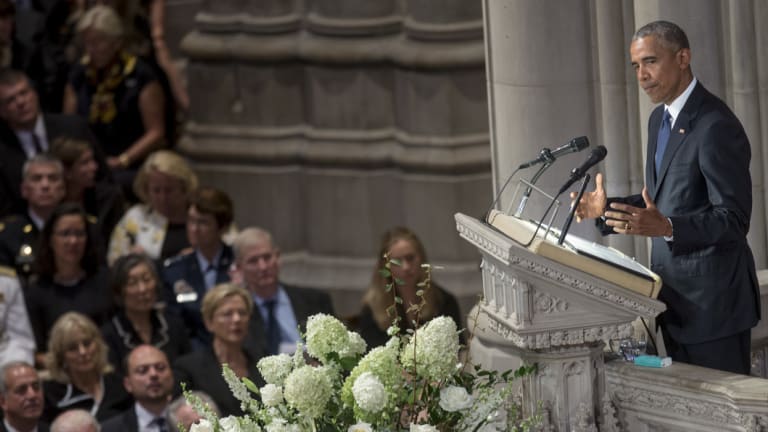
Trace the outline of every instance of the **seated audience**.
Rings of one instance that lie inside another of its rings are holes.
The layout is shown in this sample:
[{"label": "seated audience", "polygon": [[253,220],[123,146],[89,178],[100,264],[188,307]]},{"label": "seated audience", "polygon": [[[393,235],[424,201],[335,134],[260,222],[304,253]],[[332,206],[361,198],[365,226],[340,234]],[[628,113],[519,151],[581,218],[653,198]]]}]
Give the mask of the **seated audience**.
[{"label": "seated audience", "polygon": [[179,312],[191,334],[195,346],[205,346],[210,345],[211,336],[205,328],[200,311],[201,301],[206,292],[218,284],[230,281],[229,271],[233,261],[233,248],[223,242],[222,238],[232,224],[233,216],[233,203],[223,191],[208,187],[198,189],[192,196],[186,227],[188,242],[195,246],[193,250],[169,259],[163,264],[162,275],[166,297],[171,307]]},{"label": "seated audience", "polygon": [[161,285],[153,262],[146,256],[139,254],[129,254],[118,259],[112,268],[112,279],[111,286],[118,309],[115,314],[102,328],[102,332],[109,349],[109,360],[121,372],[124,359],[133,349],[144,344],[152,345],[163,351],[168,358],[172,362],[178,357],[191,351],[188,331],[181,319],[158,304],[158,296]]},{"label": "seated audience", "polygon": [[0,424],[0,430],[4,431],[31,432],[44,432],[48,430],[47,424],[41,421],[44,408],[44,399],[41,381],[35,369],[30,363],[15,361],[3,365],[0,374],[0,407],[3,413],[3,418]]},{"label": "seated audience", "polygon": [[125,390],[133,396],[135,403],[120,414],[102,423],[102,432],[158,431],[167,432],[169,424],[168,413],[168,406],[171,400],[174,381],[170,365],[168,359],[164,353],[151,345],[141,345],[130,352],[126,360],[126,373],[124,381]]},{"label": "seated audience", "polygon": [[299,328],[305,331],[307,318],[317,313],[334,314],[330,296],[323,291],[286,285],[279,281],[280,261],[280,253],[269,232],[260,228],[247,228],[238,234],[233,244],[236,265],[235,274],[249,292],[255,305],[256,312],[252,314],[248,337],[246,343],[253,352],[261,356],[294,351],[297,343],[300,339]]},{"label": "seated audience", "polygon": [[[94,153],[88,142],[84,140],[60,137],[55,140],[50,152],[63,163],[66,194],[63,201],[77,203],[81,205],[89,216],[95,218],[96,223],[101,239],[108,241],[114,228],[127,208],[125,200],[119,187],[111,182],[96,182],[96,176],[98,168],[95,160]],[[100,249],[106,251],[106,243]]]},{"label": "seated audience", "polygon": [[97,144],[85,120],[75,115],[42,113],[39,103],[37,93],[24,73],[16,70],[0,68],[0,151],[3,155],[0,159],[0,216],[24,212],[26,208],[26,202],[21,194],[22,168],[27,160],[36,155],[50,150],[51,145],[57,138],[65,136],[87,141],[94,152],[99,169],[97,175],[97,181],[112,181],[101,149]]},{"label": "seated audience", "polygon": [[95,323],[84,315],[76,312],[70,312],[63,315],[57,320],[52,329],[45,363],[52,380],[44,382],[45,404],[45,418],[51,420],[68,409],[84,409],[101,422],[116,415],[131,406],[132,400],[125,390],[121,378],[113,370],[107,359],[107,348]]},{"label": "seated audience", "polygon": [[203,348],[180,358],[174,363],[174,374],[178,383],[186,383],[188,389],[203,391],[211,396],[216,402],[223,416],[243,414],[239,402],[232,394],[221,373],[222,365],[226,363],[238,377],[247,377],[260,387],[264,383],[256,367],[258,359],[242,345],[247,334],[249,321],[252,310],[252,301],[247,291],[233,284],[221,284],[208,291],[202,302],[202,315],[207,328],[213,335],[211,347]]},{"label": "seated audience", "polygon": [[63,177],[63,167],[59,161],[47,154],[39,154],[24,163],[24,174],[20,189],[22,195],[27,203],[27,208],[23,213],[7,217],[0,225],[0,265],[13,266],[25,287],[33,271],[33,265],[37,255],[40,233],[54,209],[61,203],[65,193]]},{"label": "seated audience", "polygon": [[[197,412],[193,406],[189,404],[184,395],[176,398],[169,406],[169,411],[168,415],[169,421],[169,432],[187,432],[193,424],[197,424],[203,417]],[[210,396],[201,391],[191,391],[190,393],[198,398],[214,412],[218,416],[220,416],[220,412],[216,404]],[[182,430],[177,427],[181,424]]]},{"label": "seated audience", "polygon": [[[461,318],[458,303],[454,296],[432,281],[430,289],[424,291],[424,304],[419,313],[413,310],[409,311],[410,306],[421,304],[421,299],[416,292],[425,288],[416,285],[424,280],[425,274],[422,264],[427,263],[426,253],[423,245],[414,232],[405,227],[396,227],[389,230],[383,235],[378,257],[377,265],[374,269],[371,283],[364,297],[364,305],[360,315],[358,332],[365,340],[369,348],[384,345],[389,338],[387,331],[394,319],[386,310],[395,303],[393,296],[395,294],[403,300],[395,309],[400,319],[399,324],[400,330],[412,329],[414,321],[422,324],[437,316],[448,316],[454,320],[458,329],[464,328],[464,322]],[[385,254],[390,260],[397,261],[400,265],[392,264],[390,268],[393,278],[400,280],[401,284],[395,283],[395,292],[387,292],[385,286],[387,282],[379,271],[384,268],[386,261]],[[462,332],[462,343],[465,338]]]},{"label": "seated audience", "polygon": [[15,361],[22,361],[34,365],[34,356],[36,347],[21,287],[14,270],[8,267],[0,266],[0,366]]},{"label": "seated audience", "polygon": [[145,161],[134,182],[134,191],[143,203],[132,206],[116,226],[111,236],[107,260],[112,263],[120,256],[133,252],[145,254],[155,260],[163,260],[177,254],[189,245],[186,235],[186,222],[190,196],[197,187],[198,183],[197,177],[185,159],[172,151],[162,150],[154,153]]},{"label": "seated audience", "polygon": [[70,409],[58,415],[51,425],[51,432],[100,432],[100,426],[98,422],[88,411],[81,409]]},{"label": "seated audience", "polygon": [[92,232],[89,226],[85,212],[78,204],[64,203],[55,209],[41,234],[39,251],[35,264],[35,276],[30,282],[26,296],[27,306],[38,348],[46,347],[50,329],[59,317],[67,312],[76,311],[84,314],[99,325],[105,323],[112,314],[112,297],[108,287],[109,276],[108,269],[99,260]]},{"label": "seated audience", "polygon": [[141,59],[123,49],[124,28],[119,15],[109,6],[97,5],[87,10],[80,19],[77,26],[77,32],[84,46],[85,54],[77,64],[73,65],[65,92],[63,108],[65,113],[78,114],[87,119],[99,142],[107,155],[107,163],[112,168],[115,179],[130,199],[130,187],[139,167],[151,152],[163,146],[165,130],[164,97],[162,89],[152,68]]}]

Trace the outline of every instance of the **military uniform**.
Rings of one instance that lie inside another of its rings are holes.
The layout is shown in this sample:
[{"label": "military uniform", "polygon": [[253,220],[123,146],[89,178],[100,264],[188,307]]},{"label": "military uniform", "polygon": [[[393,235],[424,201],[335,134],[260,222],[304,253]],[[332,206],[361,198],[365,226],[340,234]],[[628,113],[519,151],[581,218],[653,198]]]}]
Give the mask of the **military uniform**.
[{"label": "military uniform", "polygon": [[35,254],[40,232],[29,215],[26,213],[6,217],[0,224],[0,265],[8,266],[14,268],[23,286],[26,286],[29,278],[32,272],[32,267],[35,260]]},{"label": "military uniform", "polygon": [[[201,313],[202,300],[204,296],[211,287],[206,286],[203,270],[200,265],[194,250],[165,260],[160,274],[163,281],[166,299],[170,308],[180,314],[190,332],[190,336],[195,347],[210,345],[211,341],[211,336],[205,326]],[[233,250],[231,246],[222,243],[222,251],[214,269],[216,273],[215,284],[224,283],[230,280],[229,269],[234,259]]]}]

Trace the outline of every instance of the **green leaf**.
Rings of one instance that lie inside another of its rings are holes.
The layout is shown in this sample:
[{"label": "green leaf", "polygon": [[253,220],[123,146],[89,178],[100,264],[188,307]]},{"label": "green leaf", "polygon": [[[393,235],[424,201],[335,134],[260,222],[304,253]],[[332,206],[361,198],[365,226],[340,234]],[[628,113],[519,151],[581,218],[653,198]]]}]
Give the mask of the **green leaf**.
[{"label": "green leaf", "polygon": [[403,300],[399,297],[398,296],[394,297],[394,299],[395,303],[399,304],[403,304]]},{"label": "green leaf", "polygon": [[398,285],[403,285],[405,284],[404,280],[403,280],[399,278],[394,278],[395,283]]},{"label": "green leaf", "polygon": [[258,388],[255,383],[254,383],[249,379],[245,377],[241,378],[241,379],[247,389],[256,394],[259,394],[260,392]]},{"label": "green leaf", "polygon": [[424,290],[417,290],[416,292],[416,296],[419,297],[423,297],[424,294]]},{"label": "green leaf", "polygon": [[382,277],[387,278],[389,278],[391,275],[391,271],[387,268],[381,268],[383,269],[379,269],[379,273]]},{"label": "green leaf", "polygon": [[389,261],[390,263],[398,266],[402,266],[402,264],[401,260],[397,259],[390,259]]}]

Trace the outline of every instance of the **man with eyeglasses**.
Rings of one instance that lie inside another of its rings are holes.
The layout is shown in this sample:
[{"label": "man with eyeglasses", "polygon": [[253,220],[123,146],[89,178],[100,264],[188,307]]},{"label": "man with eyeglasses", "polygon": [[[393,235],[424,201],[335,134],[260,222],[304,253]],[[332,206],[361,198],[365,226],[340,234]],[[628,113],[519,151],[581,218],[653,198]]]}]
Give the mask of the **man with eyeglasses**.
[{"label": "man with eyeglasses", "polygon": [[0,406],[3,412],[3,419],[0,423],[0,432],[47,432],[49,429],[47,424],[41,422],[40,419],[43,413],[44,403],[43,391],[40,379],[35,369],[28,363],[19,361],[6,364],[0,372]]},{"label": "man with eyeglasses", "polygon": [[274,244],[271,234],[266,230],[259,228],[247,228],[238,234],[233,243],[236,264],[234,280],[241,283],[251,294],[254,301],[254,313],[252,313],[245,345],[255,353],[270,355],[284,352],[289,353],[294,351],[300,338],[299,327],[305,332],[307,319],[312,315],[319,313],[335,315],[329,294],[319,290],[286,285],[279,281],[280,261],[280,251]]},{"label": "man with eyeglasses", "polygon": [[47,154],[43,153],[34,156],[23,164],[23,178],[20,191],[27,204],[26,212],[7,217],[0,224],[0,265],[4,265],[14,267],[24,287],[32,271],[32,264],[35,258],[35,250],[39,235],[46,221],[55,208],[61,203],[65,196],[65,187],[63,175],[63,166],[59,160]]}]

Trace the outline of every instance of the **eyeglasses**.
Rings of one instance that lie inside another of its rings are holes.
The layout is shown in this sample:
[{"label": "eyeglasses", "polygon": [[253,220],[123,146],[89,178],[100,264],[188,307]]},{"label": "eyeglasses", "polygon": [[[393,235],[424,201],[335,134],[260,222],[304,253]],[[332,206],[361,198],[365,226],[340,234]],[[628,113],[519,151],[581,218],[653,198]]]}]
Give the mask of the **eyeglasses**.
[{"label": "eyeglasses", "polygon": [[58,237],[64,238],[73,237],[80,239],[87,237],[87,232],[84,230],[69,229],[65,230],[55,231],[54,234]]}]

